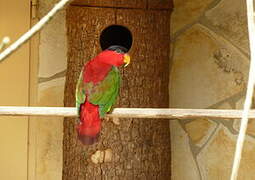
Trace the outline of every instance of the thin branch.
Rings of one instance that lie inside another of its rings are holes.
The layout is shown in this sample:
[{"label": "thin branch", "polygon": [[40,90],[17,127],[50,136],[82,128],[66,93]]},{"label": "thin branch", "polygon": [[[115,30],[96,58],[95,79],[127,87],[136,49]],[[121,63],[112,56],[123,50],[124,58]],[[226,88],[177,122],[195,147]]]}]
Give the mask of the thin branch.
[{"label": "thin branch", "polygon": [[13,52],[17,49],[28,40],[37,32],[48,22],[50,21],[50,20],[55,14],[57,12],[67,4],[70,0],[62,0],[56,4],[49,12],[49,13],[45,16],[36,24],[27,32],[23,35],[15,42],[1,53],[0,56],[0,62],[7,57]]},{"label": "thin branch", "polygon": [[255,81],[255,32],[254,17],[253,0],[246,0],[247,9],[248,27],[249,36],[250,52],[251,55],[249,76],[246,95],[246,99],[245,100],[243,113],[241,123],[240,129],[236,145],[236,149],[234,159],[233,168],[232,166],[231,180],[236,180],[238,176],[238,172],[240,164],[242,153],[243,146],[245,139],[246,129],[247,131],[248,119],[249,111],[251,107],[253,93]]},{"label": "thin branch", "polygon": [[[115,118],[151,118],[158,119],[156,118],[175,119],[200,118],[214,118],[233,119],[237,119],[242,117],[242,110],[229,110],[207,109],[183,109],[153,108],[115,108],[111,113],[106,115],[106,117]],[[77,109],[73,107],[29,107],[7,106],[0,106],[0,116],[48,116],[71,117],[77,117]],[[255,119],[255,109],[249,112],[249,117]]]}]

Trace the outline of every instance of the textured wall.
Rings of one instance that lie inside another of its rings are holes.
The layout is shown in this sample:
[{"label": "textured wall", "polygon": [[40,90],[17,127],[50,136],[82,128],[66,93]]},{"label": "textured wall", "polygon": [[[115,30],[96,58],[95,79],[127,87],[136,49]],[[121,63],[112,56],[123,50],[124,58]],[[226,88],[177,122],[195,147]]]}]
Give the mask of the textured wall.
[{"label": "textured wall", "polygon": [[[170,81],[170,106],[181,108],[206,108],[229,109],[238,109],[242,108],[244,99],[249,63],[249,54],[246,21],[246,16],[245,1],[239,0],[195,0],[191,1],[175,0],[175,8],[171,20],[172,26],[171,42],[172,46]],[[229,179],[232,166],[236,140],[240,120],[205,119],[198,118],[171,122],[172,162],[172,180],[195,180],[202,179],[204,180]],[[250,121],[241,164],[239,179],[254,179],[255,175],[252,171],[255,167],[255,132],[255,121]]]},{"label": "textured wall", "polygon": [[[65,16],[65,9],[63,9],[50,21],[40,33],[39,48],[39,56],[38,79],[37,106],[63,106],[63,99],[65,79],[66,63],[66,39]],[[36,127],[31,127],[36,129],[35,152],[35,175],[34,179],[39,180],[62,180],[62,152],[63,122],[63,118],[57,117],[41,117],[36,119]],[[53,6],[59,0],[39,0],[39,18],[43,17]]]}]

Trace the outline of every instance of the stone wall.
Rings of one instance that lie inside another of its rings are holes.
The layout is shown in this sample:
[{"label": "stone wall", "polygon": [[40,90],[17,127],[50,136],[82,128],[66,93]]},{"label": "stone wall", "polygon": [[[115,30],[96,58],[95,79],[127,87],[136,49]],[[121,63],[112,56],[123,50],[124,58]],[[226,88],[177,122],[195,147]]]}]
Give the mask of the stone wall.
[{"label": "stone wall", "polygon": [[[174,0],[175,7],[172,15],[171,24],[171,41],[172,49],[171,62],[170,85],[169,89],[170,95],[170,106],[177,108],[205,108],[228,109],[241,109],[243,105],[249,65],[249,56],[245,1],[239,0],[194,0],[192,1]],[[239,125],[240,120],[207,119],[199,118],[179,121],[175,120],[171,121],[172,163],[172,180],[204,180],[229,179],[231,171]],[[239,179],[255,179],[255,175],[252,170],[255,168],[255,121],[250,121],[239,174]]]},{"label": "stone wall", "polygon": [[[65,81],[66,63],[67,65],[66,54],[67,50],[66,41],[65,9],[63,9],[46,25],[39,35],[39,56],[38,79],[37,106],[49,106],[54,107],[59,106],[63,106],[63,100]],[[63,129],[63,118],[59,117],[41,117],[36,119],[36,127],[31,127],[36,129],[35,152],[35,174],[33,179],[40,180],[62,180],[62,151]],[[58,0],[39,0],[38,16],[41,18],[51,9]]]},{"label": "stone wall", "polygon": [[[246,22],[246,11],[244,1],[238,0],[196,0],[190,1],[174,0],[175,7],[171,21],[171,42],[172,46],[170,84],[170,107],[187,108],[201,108],[242,109],[249,64],[249,55]],[[172,156],[172,180],[182,180],[201,179],[206,180],[225,179],[229,178],[232,165],[239,120],[205,119],[198,118],[171,122]],[[65,80],[66,58],[65,12],[64,9],[40,32],[38,87],[37,97],[38,105],[43,106],[63,106],[63,97]],[[35,173],[36,179],[49,179],[60,180],[62,176],[62,118],[39,118],[36,125],[36,156]],[[255,150],[255,122],[250,120],[240,171],[240,179],[255,179],[255,174],[251,172],[255,167]],[[39,0],[39,18],[48,12],[57,0]]]}]

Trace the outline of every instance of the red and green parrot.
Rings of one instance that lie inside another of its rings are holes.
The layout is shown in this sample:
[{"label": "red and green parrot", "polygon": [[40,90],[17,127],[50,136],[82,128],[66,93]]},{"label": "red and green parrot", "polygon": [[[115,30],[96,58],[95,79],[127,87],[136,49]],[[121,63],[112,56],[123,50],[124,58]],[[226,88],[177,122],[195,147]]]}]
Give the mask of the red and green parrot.
[{"label": "red and green parrot", "polygon": [[79,123],[77,127],[78,138],[82,143],[86,145],[90,145],[98,141],[99,136],[101,128],[101,120],[110,109],[115,102],[119,92],[121,78],[119,72],[118,67],[124,64],[127,66],[130,62],[130,57],[127,53],[127,49],[121,46],[117,45],[113,45],[108,48],[100,53],[93,59],[87,62],[84,66],[80,74],[79,79],[77,83],[76,90],[76,105],[79,117]]}]

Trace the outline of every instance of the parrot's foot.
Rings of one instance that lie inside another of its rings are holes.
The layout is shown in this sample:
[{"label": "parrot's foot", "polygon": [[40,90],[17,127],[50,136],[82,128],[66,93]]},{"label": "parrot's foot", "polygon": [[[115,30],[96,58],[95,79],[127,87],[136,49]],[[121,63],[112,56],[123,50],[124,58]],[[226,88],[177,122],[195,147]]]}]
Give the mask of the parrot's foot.
[{"label": "parrot's foot", "polygon": [[110,121],[110,117],[105,117],[103,118],[106,122]]},{"label": "parrot's foot", "polygon": [[112,122],[116,125],[120,125],[120,121],[119,118],[114,117],[113,119],[112,117]]},{"label": "parrot's foot", "polygon": [[111,121],[114,123],[112,124],[119,125],[120,125],[120,121],[119,118],[115,117],[112,118],[108,117],[104,117],[104,119],[106,122]]}]

